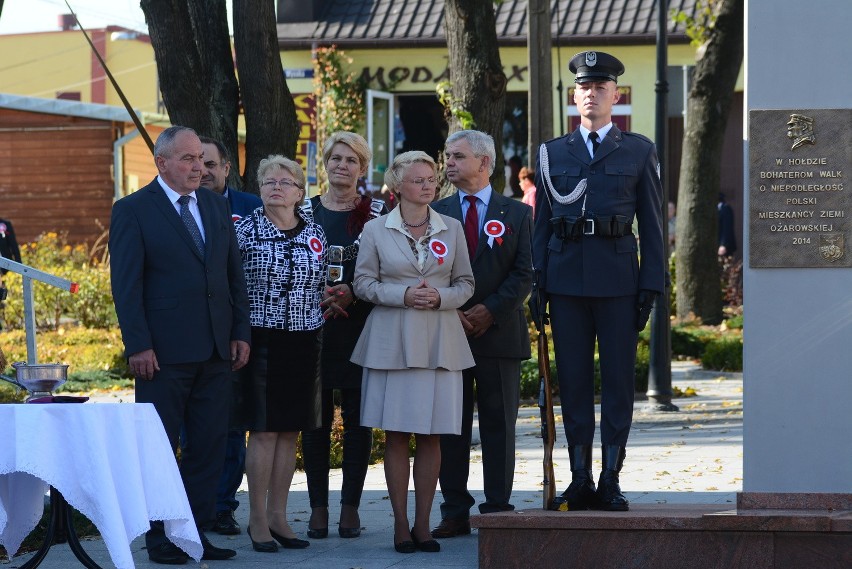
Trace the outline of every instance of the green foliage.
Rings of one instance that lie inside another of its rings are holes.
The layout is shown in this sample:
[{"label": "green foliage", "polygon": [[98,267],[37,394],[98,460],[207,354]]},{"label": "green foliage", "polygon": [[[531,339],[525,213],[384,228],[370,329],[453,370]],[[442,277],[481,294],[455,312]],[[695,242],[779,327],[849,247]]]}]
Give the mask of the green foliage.
[{"label": "green foliage", "polygon": [[728,329],[732,329],[743,330],[743,314],[739,314],[731,317],[725,321],[725,325]]},{"label": "green foliage", "polygon": [[708,343],[706,348],[702,356],[702,366],[706,369],[725,371],[742,371],[743,365],[743,344],[741,336],[732,336],[728,337],[715,339]]},{"label": "green foliage", "polygon": [[[133,383],[123,355],[123,345],[118,329],[90,329],[82,327],[68,327],[53,331],[39,332],[36,337],[38,361],[42,363],[63,363],[69,365],[69,380],[57,391],[84,391],[120,387],[131,387]],[[9,362],[26,361],[26,336],[23,330],[0,331],[0,344]],[[5,375],[10,375],[14,372],[10,367]]]},{"label": "green foliage", "polygon": [[701,46],[708,40],[710,32],[715,25],[717,16],[716,11],[716,7],[720,0],[698,0],[695,5],[695,16],[693,17],[682,11],[673,9],[669,11],[673,22],[683,25],[692,46],[697,47]]},{"label": "green foliage", "polygon": [[[520,395],[522,399],[538,401],[540,390],[540,377],[538,359],[533,358],[521,362]],[[637,351],[635,367],[635,380],[636,392],[647,392],[650,355],[649,348],[646,341],[640,340],[637,346]],[[552,343],[550,349],[550,375],[554,397],[559,395],[558,379]],[[595,352],[594,361],[594,387],[596,395],[601,393],[601,376],[599,355]]]},{"label": "green foliage", "polygon": [[464,130],[476,128],[476,124],[470,111],[466,109],[462,100],[455,97],[452,92],[452,83],[449,81],[442,81],[437,83],[436,87],[436,91],[439,101],[445,109],[445,114],[456,119]]},{"label": "green foliage", "polygon": [[[67,235],[50,232],[41,235],[32,243],[22,244],[21,251],[23,264],[79,284],[79,290],[76,294],[33,280],[33,296],[36,325],[39,329],[58,330],[62,319],[71,319],[87,327],[108,328],[117,326],[117,320],[112,299],[108,264],[92,256],[87,245],[69,245]],[[20,274],[9,272],[4,279],[9,289],[9,294],[3,314],[6,328],[24,328],[24,302],[22,278]]]},{"label": "green foliage", "polygon": [[[334,417],[331,430],[330,460],[329,462],[332,469],[342,468],[343,459],[343,437],[344,431],[340,405],[335,405]],[[375,428],[372,431],[372,444],[369,464],[382,463],[385,450],[385,431]],[[296,468],[300,470],[304,470],[304,461],[302,447],[302,436],[300,432],[297,442],[297,447]],[[415,448],[414,437],[411,437],[409,444],[409,456],[413,456]]]},{"label": "green foliage", "polygon": [[715,330],[693,326],[673,325],[671,331],[671,342],[673,355],[690,358],[700,359],[708,343],[714,339],[717,335]]},{"label": "green foliage", "polygon": [[5,382],[0,382],[0,404],[9,403],[19,403],[24,401],[27,395],[26,391],[18,388],[12,384]]},{"label": "green foliage", "polygon": [[647,392],[649,379],[650,359],[650,351],[648,345],[641,342],[637,346],[637,351],[635,365],[635,391],[639,393],[643,393]]},{"label": "green foliage", "polygon": [[[367,87],[366,80],[344,69],[354,61],[346,55],[333,44],[329,47],[319,47],[314,52],[314,76],[313,83],[316,113],[315,117],[317,133],[317,164],[322,165],[322,149],[327,139],[336,131],[348,131],[357,132],[363,129],[366,115],[365,95]],[[324,187],[326,182],[325,168],[317,168],[320,179],[320,187]]]}]

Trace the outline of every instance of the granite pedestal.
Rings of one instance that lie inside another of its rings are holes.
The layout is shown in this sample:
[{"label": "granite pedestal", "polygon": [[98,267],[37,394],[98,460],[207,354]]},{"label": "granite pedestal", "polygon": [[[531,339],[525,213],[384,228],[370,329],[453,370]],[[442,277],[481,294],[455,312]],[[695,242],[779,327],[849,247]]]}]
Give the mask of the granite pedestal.
[{"label": "granite pedestal", "polygon": [[793,569],[815,568],[828,569],[852,567],[852,494],[795,494],[741,493],[737,496],[737,509],[726,510],[715,504],[634,504],[628,512],[555,512],[533,509],[472,517],[472,526],[479,528],[479,567],[483,569],[523,567],[667,569],[688,567],[692,569]]}]

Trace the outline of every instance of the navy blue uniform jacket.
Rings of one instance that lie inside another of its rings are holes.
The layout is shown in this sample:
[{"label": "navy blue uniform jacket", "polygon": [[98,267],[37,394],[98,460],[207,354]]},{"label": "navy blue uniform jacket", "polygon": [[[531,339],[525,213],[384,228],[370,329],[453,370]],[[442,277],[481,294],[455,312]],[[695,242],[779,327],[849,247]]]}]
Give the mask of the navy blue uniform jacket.
[{"label": "navy blue uniform jacket", "polygon": [[[539,284],[549,294],[591,297],[609,297],[634,295],[643,288],[663,294],[666,266],[662,234],[661,185],[658,173],[658,162],[654,144],[644,136],[621,131],[614,125],[601,142],[593,160],[590,156],[579,129],[568,135],[547,141],[550,177],[555,190],[563,196],[570,194],[582,179],[587,179],[587,191],[574,204],[562,205],[552,198],[539,167],[536,176],[536,220],[533,237],[533,264],[541,272]],[[584,203],[586,215],[608,216],[621,215],[638,219],[639,243],[641,247],[641,263],[636,236],[631,233],[618,238],[585,235],[577,240],[563,240],[554,235],[550,219],[563,216],[580,217]]]}]

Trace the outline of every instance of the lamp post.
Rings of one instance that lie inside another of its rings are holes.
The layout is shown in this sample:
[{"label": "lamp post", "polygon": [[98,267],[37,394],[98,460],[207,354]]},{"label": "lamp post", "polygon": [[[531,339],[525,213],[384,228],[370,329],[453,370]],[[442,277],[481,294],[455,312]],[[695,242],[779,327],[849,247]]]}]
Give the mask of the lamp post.
[{"label": "lamp post", "polygon": [[[657,301],[651,315],[651,323],[649,381],[647,394],[649,407],[662,411],[679,411],[678,407],[672,403],[670,318],[669,320],[669,299],[671,284],[668,271],[666,271],[666,280],[664,293]],[[655,141],[660,162],[660,174],[662,190],[661,214],[664,246],[667,252],[669,246],[667,217],[668,195],[668,183],[664,167],[667,163],[667,97],[669,89],[667,79],[667,22],[668,0],[659,0],[656,43],[657,53],[656,112]]]}]

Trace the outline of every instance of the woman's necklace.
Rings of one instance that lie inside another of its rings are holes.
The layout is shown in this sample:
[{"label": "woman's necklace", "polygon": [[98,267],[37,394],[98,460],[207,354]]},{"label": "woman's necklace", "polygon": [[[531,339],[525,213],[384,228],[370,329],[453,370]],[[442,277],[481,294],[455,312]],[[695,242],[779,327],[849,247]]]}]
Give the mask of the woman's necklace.
[{"label": "woman's necklace", "polygon": [[332,198],[330,192],[326,192],[320,198],[321,202],[325,208],[334,211],[346,211],[354,209],[358,196],[350,201],[337,201]]},{"label": "woman's necklace", "polygon": [[416,228],[421,227],[429,221],[430,215],[428,210],[425,218],[420,222],[416,224],[413,224],[409,223],[401,216],[404,225],[410,228]]}]

